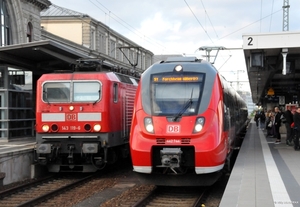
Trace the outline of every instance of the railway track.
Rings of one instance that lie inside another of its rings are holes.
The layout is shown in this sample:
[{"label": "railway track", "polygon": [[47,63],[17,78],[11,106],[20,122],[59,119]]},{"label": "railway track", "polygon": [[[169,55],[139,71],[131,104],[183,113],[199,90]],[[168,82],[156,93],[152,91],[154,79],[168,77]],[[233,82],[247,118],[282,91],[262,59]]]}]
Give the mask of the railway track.
[{"label": "railway track", "polygon": [[0,193],[0,207],[14,207],[18,206],[19,207],[32,206],[43,203],[45,201],[68,190],[72,189],[96,177],[97,174],[93,174],[85,177],[79,176],[67,176],[69,177],[54,176],[48,177],[42,180],[40,180],[11,189],[4,191]]},{"label": "railway track", "polygon": [[145,197],[134,204],[133,207],[152,207],[161,206],[184,207],[194,207],[201,206],[204,200],[206,189],[204,188],[197,188],[191,187],[193,188],[183,187],[156,187],[146,196]]}]

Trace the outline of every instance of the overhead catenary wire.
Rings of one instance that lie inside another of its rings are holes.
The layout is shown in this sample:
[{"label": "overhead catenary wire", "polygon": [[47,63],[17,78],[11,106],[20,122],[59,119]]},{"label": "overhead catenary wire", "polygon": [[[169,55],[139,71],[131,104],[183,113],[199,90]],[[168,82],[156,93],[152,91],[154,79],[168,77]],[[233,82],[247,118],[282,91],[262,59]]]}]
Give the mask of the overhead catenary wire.
[{"label": "overhead catenary wire", "polygon": [[206,16],[207,16],[211,26],[212,26],[213,29],[217,38],[218,38],[218,35],[212,23],[207,11],[202,0],[201,1],[201,3],[204,9]]},{"label": "overhead catenary wire", "polygon": [[200,21],[195,14],[189,5],[186,0],[184,0],[184,1],[191,12],[198,23],[204,31],[205,33],[212,43],[214,42],[212,40],[208,33],[203,26]]},{"label": "overhead catenary wire", "polygon": [[[135,28],[129,24],[121,18],[119,17],[109,9],[100,2],[98,1],[100,0],[95,0],[95,1],[109,12],[109,18],[111,18],[113,19],[121,25],[130,31],[137,36],[151,44],[155,44],[155,45],[160,47],[164,50],[167,50],[167,48],[155,40],[152,39],[148,37],[144,34],[140,32]],[[96,4],[91,0],[88,0],[99,9],[104,12],[106,12],[106,11],[102,9]]]},{"label": "overhead catenary wire", "polygon": [[[102,12],[107,15],[109,14],[109,18],[113,19],[125,28],[145,41],[155,46],[160,46],[158,47],[163,49],[161,50],[168,51],[168,48],[155,40],[153,40],[146,35],[141,33],[138,29],[136,29],[129,24],[122,18],[118,17],[115,13],[111,11],[102,3],[98,0],[89,0],[94,6]],[[221,37],[220,38],[216,32],[215,33],[219,38],[215,41],[213,41],[208,32],[202,25],[200,21],[199,20],[197,21],[211,42],[214,43],[240,31],[270,16],[271,16],[280,11],[282,11],[282,9],[279,10],[267,16],[238,29],[228,34]],[[212,23],[209,17],[207,10],[203,5],[204,8],[210,21],[213,28],[214,28]],[[190,6],[189,8],[193,14],[193,12]],[[185,1],[187,5],[189,5],[186,0],[183,1]],[[103,8],[99,7],[100,4]],[[201,1],[202,5],[203,4],[202,0]],[[197,17],[194,18],[198,19]],[[173,51],[175,50],[170,50]]]}]

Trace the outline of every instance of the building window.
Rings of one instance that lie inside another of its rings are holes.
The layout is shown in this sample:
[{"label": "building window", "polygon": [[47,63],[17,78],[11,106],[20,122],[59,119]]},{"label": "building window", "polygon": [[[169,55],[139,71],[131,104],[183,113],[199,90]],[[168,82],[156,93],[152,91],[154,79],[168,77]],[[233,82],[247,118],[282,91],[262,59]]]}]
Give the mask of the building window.
[{"label": "building window", "polygon": [[1,26],[0,39],[1,43],[0,41],[1,46],[9,45],[10,43],[10,33],[9,20],[9,16],[7,11],[6,2],[5,0],[0,0],[0,12],[1,16],[0,21]]},{"label": "building window", "polygon": [[91,45],[90,47],[92,50],[96,50],[96,32],[95,27],[91,27]]},{"label": "building window", "polygon": [[32,34],[32,29],[33,31],[32,27],[33,28],[31,23],[29,22],[27,25],[27,42],[32,42],[32,37],[33,35]]},{"label": "building window", "polygon": [[100,52],[105,53],[106,53],[106,42],[105,35],[101,34],[100,37],[100,44],[99,48],[100,46],[99,50]]},{"label": "building window", "polygon": [[110,56],[114,58],[116,58],[116,45],[115,41],[111,40],[110,45]]},{"label": "building window", "polygon": [[120,48],[123,46],[119,43],[117,49],[116,47],[117,53],[117,59],[121,61],[123,61],[123,55]]}]

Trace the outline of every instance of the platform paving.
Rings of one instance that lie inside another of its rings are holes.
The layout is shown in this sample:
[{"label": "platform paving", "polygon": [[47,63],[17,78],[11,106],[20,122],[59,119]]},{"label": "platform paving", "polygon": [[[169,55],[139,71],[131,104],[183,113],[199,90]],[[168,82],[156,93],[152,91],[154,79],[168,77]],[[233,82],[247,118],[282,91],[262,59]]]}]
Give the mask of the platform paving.
[{"label": "platform paving", "polygon": [[256,127],[255,123],[252,121],[249,126],[241,148],[230,177],[219,207],[291,207],[300,206],[300,151],[295,151],[293,147],[286,145],[286,141],[285,134],[282,134],[282,142],[279,144],[275,144],[275,138],[266,137],[265,130]]}]

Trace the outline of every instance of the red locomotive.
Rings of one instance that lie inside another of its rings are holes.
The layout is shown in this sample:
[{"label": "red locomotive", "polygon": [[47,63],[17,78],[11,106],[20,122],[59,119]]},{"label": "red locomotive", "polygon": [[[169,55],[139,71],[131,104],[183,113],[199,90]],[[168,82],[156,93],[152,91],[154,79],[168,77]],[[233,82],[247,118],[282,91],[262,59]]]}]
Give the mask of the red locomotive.
[{"label": "red locomotive", "polygon": [[36,142],[37,140],[36,153],[38,162],[47,166],[50,172],[76,171],[85,172],[93,172],[103,168],[107,164],[114,163],[119,156],[124,157],[129,156],[129,134],[133,111],[134,100],[138,83],[138,79],[128,75],[110,71],[82,72],[43,74],[37,83],[36,106]]},{"label": "red locomotive", "polygon": [[208,62],[191,57],[181,57],[179,58],[171,58],[151,66],[142,74],[137,91],[130,135],[130,147],[133,169],[145,182],[149,181],[158,185],[186,186],[195,185],[210,185],[218,179],[236,144],[236,135],[247,126],[247,106],[243,100],[227,83],[218,73],[216,69]]}]

